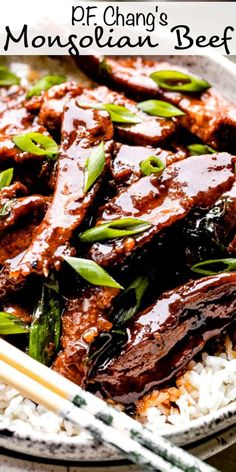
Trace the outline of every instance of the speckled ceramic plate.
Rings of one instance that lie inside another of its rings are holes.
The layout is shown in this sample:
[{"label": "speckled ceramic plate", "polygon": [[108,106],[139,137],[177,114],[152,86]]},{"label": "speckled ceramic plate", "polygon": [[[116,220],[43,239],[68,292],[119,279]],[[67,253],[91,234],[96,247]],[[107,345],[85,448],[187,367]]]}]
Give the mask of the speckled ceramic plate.
[{"label": "speckled ceramic plate", "polygon": [[[29,435],[11,428],[0,430],[0,447],[29,455],[48,458],[54,460],[87,462],[92,461],[97,464],[103,461],[114,461],[113,466],[121,466],[121,455],[109,445],[96,443],[86,432],[75,438],[71,438],[63,436],[49,435],[34,432]],[[184,446],[200,457],[205,458],[218,452],[236,441],[236,401],[214,413],[193,421],[188,427],[180,428],[174,427],[165,435],[178,445]],[[181,64],[189,68],[216,86],[218,90],[231,99],[236,100],[235,93],[236,85],[236,65],[225,58],[214,55],[210,56],[173,56],[162,58],[169,61]],[[44,63],[46,59],[35,56],[31,58],[24,56],[16,58],[12,57],[7,59],[13,61],[15,70],[19,73],[23,68],[27,68],[30,63],[38,70],[48,70],[48,64]],[[58,59],[58,64],[54,64],[54,71],[62,72],[64,67]],[[78,73],[75,68],[70,75],[78,78]],[[70,67],[70,59],[66,59],[66,68]]]}]

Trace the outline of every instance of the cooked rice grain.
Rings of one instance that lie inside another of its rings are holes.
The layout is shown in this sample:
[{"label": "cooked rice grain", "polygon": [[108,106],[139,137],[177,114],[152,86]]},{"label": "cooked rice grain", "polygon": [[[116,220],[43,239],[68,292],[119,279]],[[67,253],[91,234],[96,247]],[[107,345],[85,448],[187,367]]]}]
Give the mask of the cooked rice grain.
[{"label": "cooked rice grain", "polygon": [[[138,419],[149,426],[152,430],[161,432],[174,426],[186,426],[192,421],[227,405],[236,399],[236,353],[233,349],[230,339],[226,336],[225,343],[225,351],[216,356],[203,353],[201,362],[191,361],[185,373],[176,379],[176,386],[153,392],[138,403]],[[62,419],[56,415],[35,404],[31,401],[22,397],[18,392],[10,387],[0,384],[0,428],[9,428],[28,435],[33,431],[48,435],[62,435],[70,437],[80,436],[81,439],[89,434],[81,431],[71,423]]]}]

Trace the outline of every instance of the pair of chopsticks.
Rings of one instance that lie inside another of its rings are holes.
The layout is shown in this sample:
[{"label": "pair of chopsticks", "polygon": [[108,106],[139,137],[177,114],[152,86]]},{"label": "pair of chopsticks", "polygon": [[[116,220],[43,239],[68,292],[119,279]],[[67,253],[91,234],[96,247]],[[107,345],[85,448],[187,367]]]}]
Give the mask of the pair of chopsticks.
[{"label": "pair of chopsticks", "polygon": [[125,457],[145,470],[163,472],[218,472],[217,470],[179,448],[161,436],[155,436],[152,432],[135,420],[131,418],[124,413],[120,412],[100,399],[36,361],[4,340],[0,338],[0,380],[18,390],[22,395],[27,397],[63,418],[90,432],[92,436],[101,442],[108,443],[117,448]]}]

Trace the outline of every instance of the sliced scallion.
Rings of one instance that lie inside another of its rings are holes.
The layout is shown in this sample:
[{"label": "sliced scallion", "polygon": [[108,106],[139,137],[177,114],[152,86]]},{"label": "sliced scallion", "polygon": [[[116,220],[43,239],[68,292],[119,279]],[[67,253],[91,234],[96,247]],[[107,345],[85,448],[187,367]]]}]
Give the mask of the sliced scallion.
[{"label": "sliced scallion", "polygon": [[141,304],[142,299],[146,290],[148,286],[148,278],[144,276],[140,276],[134,280],[125,290],[120,296],[117,302],[117,306],[115,309],[115,314],[112,319],[113,325],[115,327],[121,327],[125,326],[128,321],[137,313]]},{"label": "sliced scallion", "polygon": [[0,312],[0,335],[4,335],[21,334],[26,333],[30,330],[29,329],[26,324],[23,323],[20,319],[13,315],[9,313],[5,312]]},{"label": "sliced scallion", "polygon": [[67,256],[69,257],[65,257],[65,261],[85,280],[93,285],[103,286],[121,289],[124,288],[117,282],[101,267],[98,264],[91,260],[81,258],[71,257]]},{"label": "sliced scallion", "polygon": [[92,228],[87,230],[81,234],[80,238],[81,242],[90,243],[117,238],[121,238],[137,234],[147,230],[152,226],[150,223],[134,218],[122,218],[119,220],[115,220],[100,224]]},{"label": "sliced scallion", "polygon": [[86,162],[85,169],[85,173],[84,192],[86,193],[92,186],[101,174],[103,171],[105,164],[105,158],[104,145],[102,141],[99,146],[93,150],[92,154],[89,156]]},{"label": "sliced scallion", "polygon": [[150,74],[150,78],[161,88],[168,90],[186,92],[201,92],[211,87],[211,85],[206,81],[200,78],[179,71],[173,70],[160,70]]},{"label": "sliced scallion", "polygon": [[203,261],[196,264],[191,267],[191,270],[196,273],[198,273],[204,275],[216,275],[220,273],[232,271],[236,271],[236,258],[224,258],[220,259],[216,259]]},{"label": "sliced scallion", "polygon": [[59,286],[57,281],[53,275],[51,275],[48,281],[43,284],[41,297],[34,311],[32,323],[30,328],[29,345],[29,355],[40,362],[46,365],[50,365],[59,348],[60,340],[60,335],[61,315],[62,307],[61,298],[59,294]]},{"label": "sliced scallion", "polygon": [[111,72],[111,67],[108,63],[105,57],[101,57],[100,64],[99,62],[99,67],[100,71],[105,72]]},{"label": "sliced scallion", "polygon": [[120,123],[135,124],[140,123],[142,120],[136,114],[132,112],[127,108],[123,106],[118,105],[109,103],[81,103],[81,106],[85,106],[93,108],[100,110],[104,110],[108,112],[110,116],[111,121],[116,123]]},{"label": "sliced scallion", "polygon": [[126,324],[138,311],[140,307],[144,294],[148,286],[148,279],[144,276],[138,276],[118,298],[115,303],[114,312],[111,316],[113,327],[111,331],[102,333],[97,337],[95,339],[90,348],[89,357],[94,367],[102,364],[106,360],[117,354],[120,350],[127,340]]},{"label": "sliced scallion", "polygon": [[190,155],[201,155],[215,153],[216,151],[212,148],[210,146],[196,143],[188,146],[188,150],[190,151]]},{"label": "sliced scallion", "polygon": [[14,169],[12,168],[8,168],[0,173],[0,190],[1,190],[5,187],[9,186],[12,180],[13,176]]},{"label": "sliced scallion", "polygon": [[62,75],[46,75],[37,81],[28,92],[25,98],[29,98],[33,96],[38,96],[40,95],[42,91],[45,91],[49,89],[54,85],[58,85],[66,81],[67,80],[66,76]]},{"label": "sliced scallion", "polygon": [[160,159],[156,156],[150,156],[148,157],[140,163],[140,169],[143,174],[147,176],[153,174],[157,175],[161,175],[165,169],[165,165],[161,159]]},{"label": "sliced scallion", "polygon": [[34,155],[45,156],[51,160],[55,160],[57,157],[59,148],[56,142],[51,138],[41,133],[35,132],[28,132],[30,133],[18,135],[13,138],[14,143],[21,151],[28,152]]},{"label": "sliced scallion", "polygon": [[148,114],[155,116],[168,118],[178,116],[184,115],[185,113],[181,111],[181,110],[174,106],[169,103],[159,100],[147,100],[142,102],[138,103],[137,108],[143,111]]},{"label": "sliced scallion", "polygon": [[0,86],[5,86],[18,85],[20,82],[20,78],[16,75],[8,70],[5,66],[1,65],[0,68]]}]

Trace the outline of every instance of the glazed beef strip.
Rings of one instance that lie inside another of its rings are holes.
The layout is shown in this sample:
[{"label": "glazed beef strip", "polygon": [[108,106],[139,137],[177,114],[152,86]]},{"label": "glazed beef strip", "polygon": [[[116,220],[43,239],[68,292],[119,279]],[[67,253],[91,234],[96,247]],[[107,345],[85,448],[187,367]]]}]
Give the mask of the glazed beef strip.
[{"label": "glazed beef strip", "polygon": [[8,130],[8,131],[17,126],[17,128],[24,127],[27,123],[31,123],[33,118],[32,114],[27,111],[24,106],[25,102],[26,90],[23,86],[14,85],[8,88],[4,87],[0,87],[0,106],[1,132]]},{"label": "glazed beef strip", "polygon": [[112,175],[115,181],[118,186],[127,186],[136,181],[143,176],[140,169],[140,163],[145,159],[151,156],[157,156],[167,166],[173,163],[185,158],[185,154],[176,152],[175,154],[170,151],[159,148],[155,148],[140,146],[130,146],[125,144],[117,143],[116,142],[113,153],[112,170]]},{"label": "glazed beef strip", "polygon": [[233,162],[235,158],[226,153],[194,156],[168,166],[160,177],[150,176],[144,177],[123,190],[114,198],[105,205],[99,219],[99,223],[126,217],[135,217],[154,224],[149,230],[132,238],[117,239],[106,243],[94,243],[89,252],[89,257],[104,267],[113,267],[124,263],[133,253],[144,249],[159,232],[185,217],[194,208],[209,208],[213,205],[223,192],[228,190],[232,187],[234,180],[234,167]]},{"label": "glazed beef strip", "polygon": [[207,341],[218,334],[228,325],[235,321],[236,309],[236,273],[224,273],[216,276],[204,278],[197,281],[192,281],[172,291],[164,293],[154,304],[142,312],[136,315],[127,328],[127,340],[119,356],[109,360],[97,370],[93,380],[97,382],[104,394],[118,402],[129,404],[136,402],[141,396],[171,380],[176,373],[181,369],[199,352],[203,349]]},{"label": "glazed beef strip", "polygon": [[[20,254],[28,248],[33,238],[34,233],[38,223],[41,221],[41,218],[35,216],[29,220],[25,221],[24,220],[15,227],[11,228],[5,233],[1,236],[0,240],[1,244],[0,249],[0,264],[4,266],[8,264],[11,260],[13,258]],[[3,268],[3,275],[6,274],[7,276],[7,272]],[[4,283],[4,287],[7,283],[7,279]],[[14,279],[11,283],[14,284]]]},{"label": "glazed beef strip", "polygon": [[39,117],[39,123],[44,126],[50,131],[54,133],[60,133],[62,121],[64,107],[66,102],[79,95],[82,93],[83,89],[77,85],[75,81],[70,81],[52,87],[42,95],[42,103],[40,108]]},{"label": "glazed beef strip", "polygon": [[[155,193],[149,191],[149,186],[142,186],[142,181],[148,179],[150,186],[153,182],[153,178],[143,178],[137,184],[137,191],[134,191],[134,184],[127,188],[122,194],[134,195],[134,202],[136,202],[135,195],[139,195],[140,188],[148,190],[143,198],[146,214],[153,219],[155,215],[156,225],[141,242],[149,246],[155,234],[160,234],[163,229],[186,217],[188,213],[194,206],[211,207],[222,192],[232,186],[234,179],[232,164],[232,157],[226,154],[222,156],[200,156],[191,158],[193,166],[183,166],[184,161],[170,166],[173,170],[161,179],[154,179]],[[102,330],[97,321],[103,317],[107,320],[111,314],[114,302],[120,291],[107,288],[90,286],[78,296],[68,300],[67,306],[62,321],[63,330],[62,335],[62,351],[55,362],[54,368],[64,375],[77,383],[85,384],[88,367],[88,354],[91,343]],[[129,246],[123,242],[126,251],[122,254],[122,258],[135,252],[136,244]],[[109,265],[114,265],[114,261],[110,264],[110,255],[109,246],[105,246],[103,254],[105,260],[105,254],[108,249]],[[130,209],[129,199],[123,206],[129,211]],[[116,252],[115,261],[120,261],[120,253]],[[111,328],[111,324],[106,326],[105,332]],[[137,199],[137,208],[144,208],[139,204]],[[113,244],[118,244],[118,240]],[[93,245],[94,249],[98,245]],[[178,196],[178,202],[175,201]]]},{"label": "glazed beef strip", "polygon": [[2,293],[6,294],[5,287],[8,287],[11,292],[16,282],[9,277],[9,266],[14,258],[19,255],[28,248],[33,238],[35,231],[42,220],[49,204],[49,198],[38,195],[25,196],[27,197],[14,198],[5,202],[1,207],[2,214],[0,220],[0,264],[4,266],[1,272],[0,282]]},{"label": "glazed beef strip", "polygon": [[228,250],[231,254],[236,255],[236,235],[230,244],[229,243]]},{"label": "glazed beef strip", "polygon": [[[35,111],[33,113],[31,109],[26,106],[30,100],[26,99],[26,91],[23,87],[13,86],[8,89],[0,88],[0,164],[15,162],[19,164],[29,160],[35,159],[35,156],[27,152],[20,151],[15,145],[12,140],[13,136],[19,134],[23,134],[32,131],[41,133],[48,136],[48,132],[46,128],[39,123]],[[42,161],[46,156],[36,156],[37,161]],[[40,97],[35,97],[38,101],[43,99]],[[38,107],[36,112],[38,112],[40,107]]]},{"label": "glazed beef strip", "polygon": [[[88,355],[90,346],[93,341],[100,333],[111,329],[112,325],[108,320],[112,307],[114,301],[120,290],[103,287],[97,287],[89,286],[83,290],[79,296],[72,297],[68,299],[62,319],[62,332],[61,343],[62,351],[58,356],[54,364],[54,369],[66,377],[81,385],[85,385],[88,368],[88,363],[84,362]],[[150,155],[156,155],[167,163],[168,159],[173,159],[174,154],[159,148],[150,148],[139,146],[132,146],[115,143],[113,151],[112,174],[117,186],[128,185],[130,181],[134,181],[140,179],[139,162]]]},{"label": "glazed beef strip", "polygon": [[[65,108],[62,130],[62,141],[58,167],[56,186],[52,202],[41,224],[38,228],[32,243],[16,269],[12,271],[12,276],[17,279],[26,276],[32,272],[47,275],[50,268],[54,267],[59,268],[63,256],[71,252],[70,241],[74,231],[80,225],[99,190],[103,179],[102,175],[85,195],[83,188],[84,184],[84,174],[86,161],[96,147],[103,141],[108,143],[106,157],[109,161],[109,152],[112,144],[113,128],[107,112],[90,109],[86,110],[79,108],[75,101],[71,100]],[[103,175],[107,172],[105,168]]]},{"label": "glazed beef strip", "polygon": [[[33,160],[38,162],[38,164],[45,162],[45,156],[41,155],[36,156],[28,152],[21,151],[14,143],[12,139],[15,135],[28,133],[31,132],[35,132],[50,136],[46,128],[40,125],[39,126],[35,120],[30,127],[20,129],[16,128],[12,130],[12,134],[5,135],[0,133],[0,165],[9,166],[15,163],[20,165],[26,163],[30,165]],[[0,120],[0,127],[1,125],[1,118]]]},{"label": "glazed beef strip", "polygon": [[119,291],[118,289],[103,287],[90,286],[86,288],[77,296],[69,298],[66,304],[62,319],[62,331],[61,344],[62,350],[55,360],[53,368],[58,372],[67,378],[80,385],[85,386],[89,366],[87,361],[89,349],[92,342],[101,332],[108,331],[112,328],[112,323],[108,320],[113,302]]},{"label": "glazed beef strip", "polygon": [[224,98],[213,88],[211,88],[200,94],[186,94],[162,89],[149,77],[151,73],[160,70],[177,70],[189,73],[181,67],[168,63],[149,60],[140,57],[124,58],[113,58],[109,57],[105,59],[106,68],[100,66],[105,64],[101,57],[97,56],[78,56],[76,60],[80,68],[90,76],[94,77],[101,82],[108,84],[132,97],[139,100],[154,98],[161,99],[177,106],[185,112],[185,116],[181,118],[181,124],[200,138],[203,142],[208,144],[215,149],[235,153],[236,147],[236,105]]},{"label": "glazed beef strip", "polygon": [[7,187],[3,187],[0,191],[0,200],[1,208],[7,200],[14,199],[18,197],[23,196],[28,194],[28,190],[26,186],[21,182],[19,181],[15,181],[15,182]]},{"label": "glazed beef strip", "polygon": [[87,104],[96,105],[99,103],[111,103],[117,105],[126,107],[140,119],[140,123],[134,124],[128,123],[114,123],[116,137],[126,143],[156,146],[170,137],[175,134],[178,128],[179,118],[166,119],[148,115],[137,109],[135,101],[128,99],[122,94],[113,91],[104,86],[92,88],[81,88],[73,82],[67,82],[51,88],[43,95],[42,104],[39,115],[39,123],[54,133],[59,133],[63,114],[63,108],[66,102],[73,97],[78,97],[78,104],[82,106]]},{"label": "glazed beef strip", "polygon": [[145,146],[149,145],[154,147],[158,146],[161,142],[165,141],[177,132],[180,118],[172,118],[168,119],[149,115],[143,112],[136,107],[137,103],[134,101],[127,98],[122,94],[113,91],[104,86],[101,86],[93,89],[85,89],[82,95],[78,97],[79,104],[84,104],[110,103],[115,105],[122,106],[126,108],[136,115],[136,116],[141,122],[136,124],[126,123],[114,123],[115,135],[117,139],[128,144],[132,144]]},{"label": "glazed beef strip", "polygon": [[25,97],[26,91],[23,87],[17,86],[13,86],[7,89],[1,87],[0,90],[0,135],[3,136],[13,135],[17,132],[22,132],[26,129],[32,126],[35,116],[26,109],[25,104]]},{"label": "glazed beef strip", "polygon": [[0,231],[2,235],[2,232],[7,230],[11,227],[15,225],[21,218],[32,215],[33,213],[40,212],[45,212],[47,208],[49,201],[49,197],[44,197],[40,195],[32,195],[23,197],[9,201],[7,200],[5,203],[8,203],[8,206],[4,209],[4,200],[1,201],[2,209],[5,213],[1,215],[0,226]]},{"label": "glazed beef strip", "polygon": [[23,132],[27,129],[32,126],[34,117],[31,113],[27,111],[24,105],[25,99],[25,88],[17,86],[13,86],[7,89],[5,88],[0,88],[0,158],[1,162],[9,159],[7,158],[15,159],[16,156],[20,154],[12,141],[12,135],[19,134]]}]

